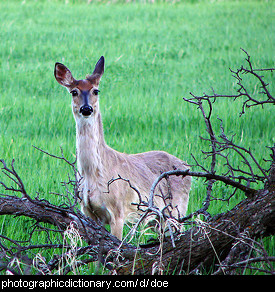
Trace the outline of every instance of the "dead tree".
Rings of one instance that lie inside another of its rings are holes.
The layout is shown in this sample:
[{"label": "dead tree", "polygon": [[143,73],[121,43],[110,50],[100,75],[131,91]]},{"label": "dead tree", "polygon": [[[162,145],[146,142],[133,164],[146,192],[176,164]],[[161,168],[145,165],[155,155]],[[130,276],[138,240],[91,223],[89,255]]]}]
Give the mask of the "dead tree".
[{"label": "dead tree", "polygon": [[[4,234],[0,234],[0,270],[15,274],[31,274],[77,273],[79,267],[98,261],[113,274],[198,274],[204,272],[215,274],[241,273],[248,269],[274,274],[273,264],[275,257],[267,254],[263,246],[257,239],[275,234],[275,146],[270,147],[271,159],[259,162],[251,150],[237,145],[234,141],[234,136],[228,137],[224,129],[222,120],[218,118],[220,133],[215,133],[212,124],[212,109],[217,98],[244,98],[241,115],[249,107],[275,104],[274,99],[268,89],[268,85],[257,72],[270,71],[275,69],[254,69],[249,55],[245,51],[248,68],[242,67],[235,71],[231,70],[238,83],[239,88],[236,95],[221,95],[217,94],[198,96],[191,93],[191,97],[183,100],[198,107],[204,120],[208,137],[200,137],[209,143],[211,149],[203,152],[210,161],[209,168],[202,163],[193,155],[195,171],[175,169],[160,175],[153,184],[147,201],[141,199],[137,207],[144,212],[133,228],[132,233],[136,232],[138,226],[148,216],[154,213],[168,228],[168,237],[161,231],[158,240],[135,246],[127,243],[127,238],[121,242],[96,222],[84,216],[77,208],[79,182],[77,178],[76,163],[68,161],[61,152],[60,156],[49,154],[55,159],[60,159],[72,167],[73,177],[64,182],[66,202],[59,206],[54,205],[38,196],[34,199],[29,195],[20,176],[14,167],[14,159],[10,166],[2,159],[2,172],[7,178],[8,182],[1,179],[0,183],[6,193],[0,193],[0,215],[24,216],[33,219],[34,223],[29,232],[29,240],[22,242],[13,238],[9,238]],[[162,210],[154,206],[154,195],[163,196],[164,201],[167,194],[155,194],[156,187],[161,180],[166,180],[169,186],[169,179],[171,175],[197,177],[206,181],[205,199],[201,208],[184,217],[172,217],[171,206],[167,204]],[[207,212],[212,200],[229,201],[238,191],[244,192],[246,198],[232,209],[224,213],[212,216]],[[32,236],[36,230],[61,234],[59,243],[50,243],[30,244]],[[250,74],[256,78],[263,90],[258,96],[252,96],[243,84],[242,74]],[[226,198],[218,198],[212,192],[218,181],[231,188],[231,194]],[[48,260],[44,259],[40,252],[41,249],[53,249],[61,251]],[[240,156],[242,161],[242,165],[235,165],[230,158],[232,151]],[[78,240],[86,242],[86,246],[72,244],[69,239],[71,235]],[[139,194],[137,186],[132,186],[130,180],[117,176],[109,184],[116,180],[124,180]],[[223,173],[217,173],[217,160],[222,160],[224,165]]]}]

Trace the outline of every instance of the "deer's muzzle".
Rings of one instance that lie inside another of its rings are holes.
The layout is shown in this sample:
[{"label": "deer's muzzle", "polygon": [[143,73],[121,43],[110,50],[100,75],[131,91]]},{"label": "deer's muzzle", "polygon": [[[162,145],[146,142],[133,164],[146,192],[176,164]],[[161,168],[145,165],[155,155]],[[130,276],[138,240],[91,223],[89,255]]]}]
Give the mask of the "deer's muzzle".
[{"label": "deer's muzzle", "polygon": [[92,107],[88,105],[85,105],[80,108],[80,112],[83,116],[87,116],[86,117],[91,115],[93,113],[93,109]]}]

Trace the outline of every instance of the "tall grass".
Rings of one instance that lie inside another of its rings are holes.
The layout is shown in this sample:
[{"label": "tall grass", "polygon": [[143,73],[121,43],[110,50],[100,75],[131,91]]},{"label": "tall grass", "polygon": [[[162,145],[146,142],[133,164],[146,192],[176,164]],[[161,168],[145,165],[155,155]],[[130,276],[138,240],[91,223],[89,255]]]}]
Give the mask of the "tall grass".
[{"label": "tall grass", "polygon": [[[274,33],[272,22],[274,3],[255,1],[213,3],[206,1],[188,1],[174,4],[158,3],[154,5],[131,4],[89,3],[82,1],[48,1],[6,1],[0,3],[1,28],[0,61],[0,158],[10,161],[15,158],[17,170],[23,179],[30,195],[44,197],[55,203],[60,199],[50,192],[63,192],[60,182],[66,179],[69,170],[61,161],[52,159],[35,150],[32,144],[58,155],[60,145],[68,159],[75,160],[75,126],[70,107],[70,96],[56,82],[53,75],[54,62],[62,62],[70,68],[76,78],[82,78],[89,73],[100,56],[104,55],[106,59],[106,68],[100,87],[100,100],[106,140],[109,145],[119,151],[133,153],[151,150],[164,150],[192,164],[191,154],[203,162],[202,147],[208,146],[198,138],[205,133],[205,126],[196,108],[182,101],[183,96],[188,96],[190,91],[196,94],[211,90],[212,85],[218,93],[232,93],[236,88],[236,81],[232,78],[228,68],[236,68],[245,62],[240,46],[250,53],[255,66],[270,67],[274,65]],[[252,149],[259,160],[269,155],[265,146],[274,144],[274,115],[271,108],[250,109],[239,119],[240,103],[223,100],[217,100],[213,117],[222,117],[227,132],[236,134],[235,141]],[[31,224],[20,218],[4,217],[0,218],[0,231],[9,236],[24,239]],[[199,208],[205,195],[203,181],[193,180],[188,212]],[[210,210],[213,215],[235,205],[241,197],[230,200],[230,206],[220,202],[212,203]],[[33,235],[33,241],[48,240],[46,233]],[[254,82],[250,80],[248,86],[255,91]],[[269,75],[271,88],[273,75]],[[217,192],[227,192],[222,187]],[[217,120],[216,129],[220,126]]]}]

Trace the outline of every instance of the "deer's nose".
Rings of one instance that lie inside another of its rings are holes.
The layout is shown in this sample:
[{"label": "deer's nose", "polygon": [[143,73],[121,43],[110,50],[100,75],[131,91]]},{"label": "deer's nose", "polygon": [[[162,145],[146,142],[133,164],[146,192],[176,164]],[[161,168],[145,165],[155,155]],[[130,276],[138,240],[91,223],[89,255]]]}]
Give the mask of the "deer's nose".
[{"label": "deer's nose", "polygon": [[93,109],[92,107],[88,105],[85,105],[80,108],[80,113],[84,116],[90,116],[92,114],[93,110]]}]

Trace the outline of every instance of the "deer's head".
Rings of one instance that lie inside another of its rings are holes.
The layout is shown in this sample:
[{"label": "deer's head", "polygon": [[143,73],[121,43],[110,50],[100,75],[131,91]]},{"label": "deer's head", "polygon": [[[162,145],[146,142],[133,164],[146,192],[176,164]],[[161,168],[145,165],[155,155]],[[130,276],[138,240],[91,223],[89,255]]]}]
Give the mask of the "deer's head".
[{"label": "deer's head", "polygon": [[57,82],[68,89],[72,96],[72,108],[74,115],[76,119],[83,118],[88,118],[94,116],[98,109],[98,96],[99,90],[98,88],[100,80],[104,72],[104,57],[102,56],[97,63],[94,70],[92,74],[87,76],[86,79],[80,80],[76,80],[73,76],[69,69],[64,65],[60,63],[56,63],[54,73]]}]

